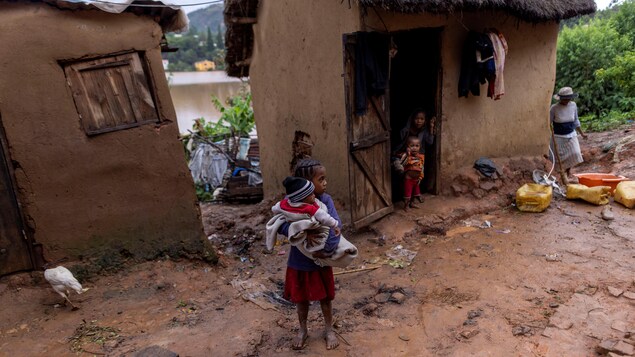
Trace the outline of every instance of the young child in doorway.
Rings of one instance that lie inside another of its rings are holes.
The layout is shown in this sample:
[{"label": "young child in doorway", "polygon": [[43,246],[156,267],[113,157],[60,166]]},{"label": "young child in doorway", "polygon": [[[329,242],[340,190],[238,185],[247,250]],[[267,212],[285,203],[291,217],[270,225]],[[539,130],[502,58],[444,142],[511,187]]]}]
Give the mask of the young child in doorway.
[{"label": "young child in doorway", "polygon": [[400,156],[400,163],[404,171],[404,210],[411,208],[419,208],[414,202],[415,197],[421,204],[421,194],[419,185],[424,176],[424,168],[425,156],[420,153],[421,146],[421,142],[419,138],[415,136],[408,136],[406,143],[406,152]]},{"label": "young child in doorway", "polygon": [[[335,333],[332,328],[332,302],[335,296],[335,289],[333,271],[331,266],[318,266],[314,260],[306,256],[296,246],[291,246],[288,260],[285,280],[284,297],[296,304],[299,323],[299,332],[292,344],[293,349],[304,349],[308,336],[308,330],[307,323],[310,301],[319,301],[324,318],[324,338],[326,342],[326,348],[330,350],[338,347],[339,342]],[[325,167],[318,161],[313,159],[301,159],[296,166],[294,175],[310,181],[314,186],[314,194],[327,208],[328,214],[338,222],[338,228],[341,228],[341,221],[335,207],[331,196],[326,193],[327,180]],[[340,242],[341,236],[332,228],[323,249],[312,254],[314,258],[326,258],[333,255]],[[277,232],[288,237],[290,223],[283,223]],[[306,239],[311,239],[316,236],[309,231]]]}]

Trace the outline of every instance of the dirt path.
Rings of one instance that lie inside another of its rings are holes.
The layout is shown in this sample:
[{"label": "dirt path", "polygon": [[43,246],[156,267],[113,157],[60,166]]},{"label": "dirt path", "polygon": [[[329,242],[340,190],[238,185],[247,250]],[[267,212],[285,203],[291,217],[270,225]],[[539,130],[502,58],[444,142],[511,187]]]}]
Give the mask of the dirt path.
[{"label": "dirt path", "polygon": [[[78,311],[53,306],[61,300],[42,279],[41,273],[15,275],[0,280],[1,317],[0,322],[0,356],[63,356],[86,355],[130,356],[149,346],[157,345],[186,356],[397,356],[592,356],[601,340],[612,338],[635,343],[635,301],[625,296],[635,295],[635,212],[612,202],[615,221],[604,221],[600,216],[601,208],[577,201],[554,200],[546,212],[538,214],[521,213],[513,207],[497,208],[484,206],[488,200],[430,197],[422,209],[405,214],[398,212],[376,223],[370,229],[349,236],[361,251],[354,268],[381,265],[376,270],[336,275],[335,326],[342,339],[339,349],[327,352],[319,330],[322,324],[318,306],[312,306],[309,317],[310,340],[304,352],[290,351],[290,343],[296,327],[295,309],[275,299],[281,292],[288,245],[277,246],[274,254],[263,255],[262,224],[268,217],[266,205],[244,206],[203,205],[207,233],[223,254],[220,266],[212,267],[196,262],[163,260],[128,266],[117,274],[97,277],[83,284],[91,290],[72,299],[81,307]],[[386,252],[398,245],[417,253],[409,266],[401,262],[387,262]],[[608,288],[624,291],[619,297],[612,296]],[[590,166],[598,155],[589,158]]]}]

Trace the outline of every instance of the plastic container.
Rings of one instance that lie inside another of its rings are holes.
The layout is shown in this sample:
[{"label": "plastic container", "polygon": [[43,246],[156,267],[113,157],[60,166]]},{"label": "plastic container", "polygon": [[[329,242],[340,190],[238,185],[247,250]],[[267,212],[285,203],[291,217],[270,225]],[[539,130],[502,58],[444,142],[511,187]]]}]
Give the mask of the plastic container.
[{"label": "plastic container", "polygon": [[614,198],[615,202],[619,202],[626,207],[631,209],[635,207],[635,181],[623,181],[618,184],[614,194]]},{"label": "plastic container", "polygon": [[611,188],[610,186],[597,186],[589,187],[585,185],[579,184],[567,184],[566,199],[581,199],[590,203],[597,205],[605,205],[609,203],[610,194]]},{"label": "plastic container", "polygon": [[246,160],[249,149],[251,139],[249,137],[245,138],[241,137],[240,139],[239,137],[239,150],[237,155],[237,159],[242,160]]},{"label": "plastic container", "polygon": [[579,174],[573,174],[579,179],[579,184],[584,185],[588,187],[601,186],[611,186],[611,196],[616,188],[617,184],[623,181],[627,181],[629,179],[620,175],[607,174],[603,173],[583,173]]},{"label": "plastic container", "polygon": [[550,186],[531,183],[521,186],[516,193],[516,205],[519,210],[525,212],[543,212],[550,204],[552,197],[552,187]]}]

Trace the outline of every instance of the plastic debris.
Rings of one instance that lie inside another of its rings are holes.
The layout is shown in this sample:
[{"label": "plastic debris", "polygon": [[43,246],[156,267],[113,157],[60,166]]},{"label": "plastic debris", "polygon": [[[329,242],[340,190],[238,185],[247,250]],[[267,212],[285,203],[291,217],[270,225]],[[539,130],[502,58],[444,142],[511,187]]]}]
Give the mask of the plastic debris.
[{"label": "plastic debris", "polygon": [[389,258],[388,264],[395,268],[403,268],[410,265],[413,260],[418,252],[405,249],[402,245],[397,245],[390,250],[385,253]]}]

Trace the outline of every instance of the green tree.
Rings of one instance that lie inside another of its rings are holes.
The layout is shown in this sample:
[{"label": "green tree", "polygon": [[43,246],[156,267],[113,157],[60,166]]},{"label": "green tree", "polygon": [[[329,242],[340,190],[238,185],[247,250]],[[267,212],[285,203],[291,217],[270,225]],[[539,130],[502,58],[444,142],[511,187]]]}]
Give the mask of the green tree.
[{"label": "green tree", "polygon": [[210,27],[208,25],[207,29],[206,40],[206,50],[210,55],[210,59],[212,56],[212,54],[215,50],[215,46],[214,41]]},{"label": "green tree", "polygon": [[619,9],[615,15],[610,19],[611,25],[618,33],[629,38],[631,42],[631,46],[635,46],[635,0],[629,0],[619,5]]},{"label": "green tree", "polygon": [[626,96],[623,100],[626,107],[633,107],[633,102],[635,99],[635,51],[628,51],[621,55],[615,58],[614,65],[606,69],[599,69],[596,74],[601,81],[609,81],[617,84]]},{"label": "green tree", "polygon": [[560,34],[558,44],[557,69],[557,87],[570,86],[580,93],[580,97],[577,101],[582,114],[591,112],[598,115],[603,111],[626,109],[619,107],[623,104],[620,100],[624,95],[621,91],[619,85],[608,77],[602,80],[596,77],[596,72],[613,66],[616,58],[630,48],[630,39],[620,35],[611,25],[609,20],[592,20],[587,24],[563,29]]},{"label": "green tree", "polygon": [[221,27],[220,23],[218,26],[216,45],[217,44],[217,49],[223,49],[225,48],[224,41],[224,36]]}]

